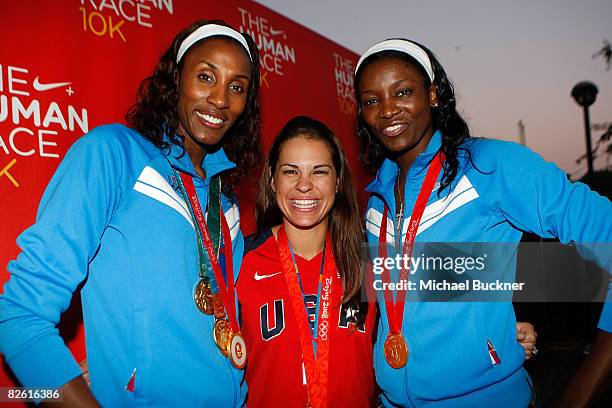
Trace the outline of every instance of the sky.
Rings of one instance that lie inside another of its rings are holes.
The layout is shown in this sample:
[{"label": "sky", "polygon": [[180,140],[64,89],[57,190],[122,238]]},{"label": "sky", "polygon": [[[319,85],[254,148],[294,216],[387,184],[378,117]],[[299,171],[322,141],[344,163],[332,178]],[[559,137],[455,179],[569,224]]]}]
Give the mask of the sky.
[{"label": "sky", "polygon": [[[582,109],[570,95],[573,86],[584,79],[593,82],[599,89],[596,102],[590,108],[591,123],[612,122],[612,69],[606,70],[605,59],[592,56],[604,46],[604,38],[612,43],[612,0],[606,0],[479,0],[333,0],[288,1],[284,0],[256,0],[261,4],[360,54],[373,44],[389,37],[401,37],[413,39],[425,45],[435,53],[455,86],[459,110],[467,121],[474,136],[519,141],[518,120],[524,122],[527,145],[548,160],[554,162],[574,178],[578,178],[586,172],[586,161],[576,165],[575,160],[586,152],[585,129]],[[607,166],[603,155],[595,161],[595,170]],[[601,133],[593,131],[592,136],[593,144]]]}]

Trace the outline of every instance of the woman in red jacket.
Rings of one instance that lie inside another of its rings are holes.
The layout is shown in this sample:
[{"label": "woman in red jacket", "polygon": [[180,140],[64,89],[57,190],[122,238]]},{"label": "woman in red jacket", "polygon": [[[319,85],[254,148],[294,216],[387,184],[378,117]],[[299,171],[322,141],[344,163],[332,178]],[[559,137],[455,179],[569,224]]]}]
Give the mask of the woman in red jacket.
[{"label": "woman in red jacket", "polygon": [[372,357],[372,338],[376,309],[360,300],[361,268],[360,247],[363,237],[354,186],[346,158],[339,141],[330,129],[322,123],[307,117],[296,117],[288,122],[275,140],[266,159],[256,211],[258,233],[246,241],[243,266],[236,286],[241,307],[242,328],[249,356],[245,374],[249,390],[247,406],[309,406],[356,407],[372,405],[376,401]]},{"label": "woman in red jacket", "polygon": [[[304,116],[291,119],[276,138],[266,158],[256,210],[258,232],[246,240],[245,255],[237,285],[242,324],[241,328],[246,342],[248,359],[245,376],[248,386],[247,406],[252,407],[282,406],[293,407],[359,407],[376,406],[377,392],[373,376],[372,343],[377,311],[375,303],[367,303],[360,290],[363,269],[360,251],[364,239],[354,186],[347,161],[339,141],[329,128],[317,120]],[[517,335],[529,351],[535,338],[532,325],[526,324]]]}]

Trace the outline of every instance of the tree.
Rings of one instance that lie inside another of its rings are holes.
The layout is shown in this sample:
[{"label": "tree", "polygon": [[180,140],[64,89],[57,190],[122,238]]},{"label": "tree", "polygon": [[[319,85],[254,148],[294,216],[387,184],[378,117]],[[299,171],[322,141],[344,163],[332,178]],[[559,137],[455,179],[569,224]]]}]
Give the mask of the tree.
[{"label": "tree", "polygon": [[606,62],[606,70],[609,70],[612,62],[611,60],[612,58],[612,46],[610,42],[606,39],[603,40],[604,44],[604,45],[597,53],[593,54],[593,58],[596,58],[601,56]]},{"label": "tree", "polygon": [[[598,123],[591,125],[591,130],[595,132],[604,131],[597,140],[592,150],[593,159],[597,158],[600,153],[606,156],[606,165],[605,170],[612,170],[612,165],[610,162],[612,155],[612,122],[605,122],[603,123]],[[586,159],[587,155],[586,152],[576,160],[576,164],[580,164],[584,160]]]}]

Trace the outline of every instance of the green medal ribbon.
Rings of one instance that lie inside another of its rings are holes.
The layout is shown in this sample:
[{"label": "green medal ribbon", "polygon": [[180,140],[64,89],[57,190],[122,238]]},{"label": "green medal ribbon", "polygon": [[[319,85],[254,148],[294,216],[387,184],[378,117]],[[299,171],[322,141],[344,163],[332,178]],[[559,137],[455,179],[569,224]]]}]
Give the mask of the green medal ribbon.
[{"label": "green medal ribbon", "polygon": [[[221,180],[220,176],[211,177],[209,188],[209,202],[206,221],[217,258],[219,258],[219,251],[221,239],[221,224],[220,220],[221,202]],[[209,278],[212,293],[218,293],[219,289],[214,276],[210,263],[206,263],[207,271],[206,273]],[[201,235],[199,232],[199,228],[197,228],[199,237],[198,250],[202,252],[204,251]]]}]

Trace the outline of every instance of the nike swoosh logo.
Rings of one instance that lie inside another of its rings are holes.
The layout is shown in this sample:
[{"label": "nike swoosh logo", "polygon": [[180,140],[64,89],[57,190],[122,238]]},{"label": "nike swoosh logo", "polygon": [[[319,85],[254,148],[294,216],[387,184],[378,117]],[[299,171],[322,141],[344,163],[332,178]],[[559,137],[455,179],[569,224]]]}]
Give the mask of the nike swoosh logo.
[{"label": "nike swoosh logo", "polygon": [[270,28],[270,33],[272,36],[276,36],[280,34],[282,34],[285,32],[282,30],[276,30],[272,28]]},{"label": "nike swoosh logo", "polygon": [[34,79],[33,84],[33,88],[36,90],[40,92],[46,91],[57,88],[66,86],[71,84],[71,82],[53,83],[43,84],[39,82],[39,78],[38,76]]},{"label": "nike swoosh logo", "polygon": [[258,270],[255,274],[254,276],[255,280],[259,281],[260,280],[272,277],[281,273],[280,271],[272,274],[264,275],[260,275]]}]

